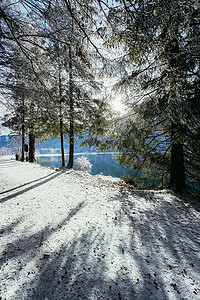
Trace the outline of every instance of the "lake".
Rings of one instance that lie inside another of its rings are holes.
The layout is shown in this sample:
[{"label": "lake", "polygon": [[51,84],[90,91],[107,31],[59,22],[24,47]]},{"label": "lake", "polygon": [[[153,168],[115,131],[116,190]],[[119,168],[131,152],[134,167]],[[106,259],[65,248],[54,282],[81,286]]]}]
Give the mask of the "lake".
[{"label": "lake", "polygon": [[[126,173],[130,171],[131,170],[127,168],[118,164],[113,156],[113,153],[100,153],[94,152],[96,153],[82,153],[74,154],[74,161],[79,157],[83,156],[87,158],[90,162],[92,165],[92,170],[91,174],[94,175],[102,173],[103,175],[107,176],[120,177]],[[61,154],[59,155],[53,155],[47,154],[49,155],[43,155],[39,156],[38,154],[37,159],[39,160],[39,164],[45,166],[50,167],[54,167],[59,168],[61,165]],[[68,161],[68,155],[65,155],[65,162],[67,165]]]}]

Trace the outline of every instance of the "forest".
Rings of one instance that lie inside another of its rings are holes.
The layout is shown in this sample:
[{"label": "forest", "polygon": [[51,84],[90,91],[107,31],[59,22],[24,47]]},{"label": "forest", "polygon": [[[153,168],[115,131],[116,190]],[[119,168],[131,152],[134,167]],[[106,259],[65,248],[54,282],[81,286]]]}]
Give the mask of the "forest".
[{"label": "forest", "polygon": [[[84,145],[91,147],[97,147],[102,151],[114,151],[119,164],[134,170],[123,179],[138,188],[144,187],[147,178],[158,187],[166,187],[178,193],[186,193],[200,194],[200,28],[200,6],[197,0],[186,1],[182,0],[93,0],[89,1],[79,0],[0,0],[0,104],[6,107],[6,113],[2,121],[4,126],[8,127],[14,135],[21,137],[21,160],[25,161],[25,137],[29,139],[29,161],[34,162],[35,143],[36,139],[44,140],[54,137],[60,138],[61,144],[62,167],[73,168],[75,139],[88,133]],[[119,115],[113,112],[110,103],[110,92],[120,96],[125,107],[124,113]],[[65,161],[63,139],[67,134],[69,142],[69,162]],[[143,175],[138,177],[138,172]]]}]

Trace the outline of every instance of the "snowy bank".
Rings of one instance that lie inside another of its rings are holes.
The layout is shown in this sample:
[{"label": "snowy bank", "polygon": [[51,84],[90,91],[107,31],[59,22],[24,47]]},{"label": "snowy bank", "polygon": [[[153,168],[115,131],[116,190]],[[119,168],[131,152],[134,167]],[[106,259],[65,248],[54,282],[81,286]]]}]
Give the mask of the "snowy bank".
[{"label": "snowy bank", "polygon": [[135,191],[84,173],[66,170],[57,170],[14,160],[0,160],[0,209],[1,213],[0,226],[0,299],[12,300],[69,299],[100,299],[111,300],[115,299],[130,300],[134,299],[149,300],[182,299],[180,300],[200,299],[200,204],[194,200],[179,198],[167,191]]}]

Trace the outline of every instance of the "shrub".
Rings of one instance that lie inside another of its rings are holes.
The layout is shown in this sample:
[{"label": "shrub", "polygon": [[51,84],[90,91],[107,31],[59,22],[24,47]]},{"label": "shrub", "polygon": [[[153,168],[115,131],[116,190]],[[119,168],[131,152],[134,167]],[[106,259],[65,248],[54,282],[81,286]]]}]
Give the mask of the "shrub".
[{"label": "shrub", "polygon": [[133,177],[129,176],[126,174],[125,174],[120,178],[127,184],[136,186],[135,185],[135,183],[136,183]]},{"label": "shrub", "polygon": [[82,157],[78,157],[75,161],[75,166],[76,170],[80,170],[82,171],[91,173],[92,165],[87,158],[88,157],[80,156]]}]

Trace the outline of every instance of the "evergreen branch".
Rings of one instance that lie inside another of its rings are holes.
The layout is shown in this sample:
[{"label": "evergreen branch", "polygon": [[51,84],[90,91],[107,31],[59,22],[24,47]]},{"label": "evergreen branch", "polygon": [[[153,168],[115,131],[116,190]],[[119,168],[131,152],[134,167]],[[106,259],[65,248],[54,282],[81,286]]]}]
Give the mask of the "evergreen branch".
[{"label": "evergreen branch", "polygon": [[[132,104],[129,105],[133,107],[138,106],[136,105],[140,103],[140,105],[142,101],[145,97],[149,96],[159,90],[159,88],[158,88],[154,89],[154,90],[149,92],[142,95],[132,96],[130,99],[138,97],[137,98],[139,97],[139,99]],[[127,101],[128,103],[128,100]]]},{"label": "evergreen branch", "polygon": [[196,180],[198,181],[196,182],[200,181],[200,177],[199,177],[188,171],[185,173],[187,174],[192,178]]},{"label": "evergreen branch", "polygon": [[104,2],[106,1],[98,0],[98,2],[103,11],[104,11],[101,4],[102,2],[104,6],[105,5],[109,10],[110,8],[110,6],[106,3]]},{"label": "evergreen branch", "polygon": [[29,55],[27,55],[26,51],[24,49],[28,50],[29,52],[32,51],[25,48],[25,47],[21,45],[21,44],[17,38],[11,26],[10,25],[8,20],[6,16],[1,9],[0,10],[2,13],[2,15],[12,35],[14,40],[19,47],[22,52],[28,60],[31,66],[33,72],[35,76],[42,85],[43,87],[44,85],[44,83],[40,80],[36,71],[35,72],[35,68],[32,60]]},{"label": "evergreen branch", "polygon": [[184,149],[185,147],[188,151],[189,149],[190,154],[191,152],[193,156],[198,158],[199,159],[200,159],[200,155],[196,154],[198,153],[193,153],[193,149],[192,151],[188,146],[184,144]]},{"label": "evergreen branch", "polygon": [[79,21],[75,16],[73,12],[70,4],[68,0],[62,0],[64,1],[69,12],[72,18],[76,23],[81,31],[83,32],[85,37],[86,37],[89,42],[93,47],[102,59],[103,58],[104,58],[102,54],[100,53],[98,48],[92,41],[88,35],[86,31],[82,25],[81,25]]}]

